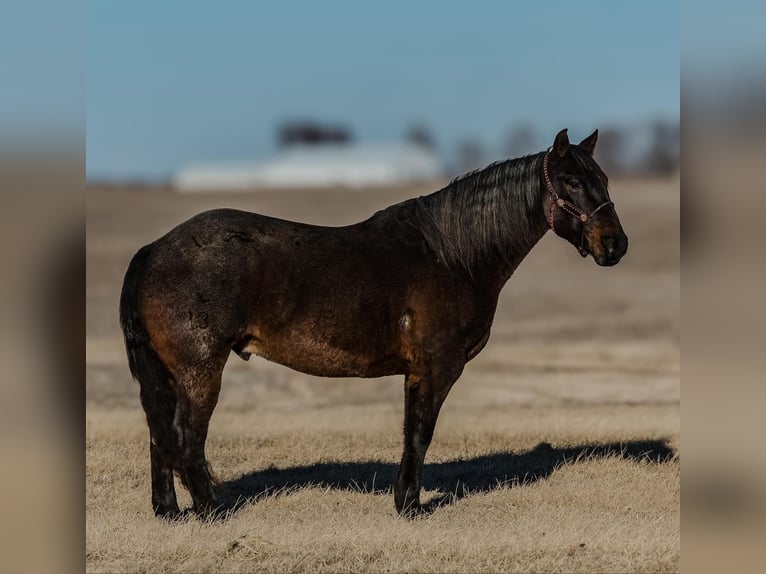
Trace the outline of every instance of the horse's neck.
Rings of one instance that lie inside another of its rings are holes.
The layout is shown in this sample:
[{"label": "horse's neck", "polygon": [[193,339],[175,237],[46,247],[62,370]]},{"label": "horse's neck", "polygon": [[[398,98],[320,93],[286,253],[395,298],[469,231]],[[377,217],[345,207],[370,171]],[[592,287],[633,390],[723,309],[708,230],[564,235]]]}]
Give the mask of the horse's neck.
[{"label": "horse's neck", "polygon": [[499,292],[508,281],[521,263],[545,234],[549,230],[545,225],[535,230],[527,242],[515,244],[512,252],[505,257],[497,257],[495,261],[490,260],[479,264],[473,272],[476,281],[484,284],[489,289]]},{"label": "horse's neck", "polygon": [[503,285],[548,229],[543,208],[543,183],[538,171],[540,160],[536,155],[511,161],[506,165],[493,166],[465,177],[432,196],[432,213],[435,223],[445,238],[444,244],[451,252],[446,253],[446,260],[451,254],[455,259],[450,263],[461,266],[476,280]]}]

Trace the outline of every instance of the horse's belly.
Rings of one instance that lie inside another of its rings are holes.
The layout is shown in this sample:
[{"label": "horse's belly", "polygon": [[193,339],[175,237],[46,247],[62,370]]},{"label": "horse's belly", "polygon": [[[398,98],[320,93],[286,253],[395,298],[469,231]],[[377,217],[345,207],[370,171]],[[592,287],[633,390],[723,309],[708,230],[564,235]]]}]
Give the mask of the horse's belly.
[{"label": "horse's belly", "polygon": [[374,349],[364,349],[364,344],[354,349],[340,347],[322,341],[293,334],[289,337],[271,337],[263,339],[253,338],[243,347],[241,353],[250,353],[310,375],[330,377],[376,377],[404,373],[405,364],[396,354]]}]

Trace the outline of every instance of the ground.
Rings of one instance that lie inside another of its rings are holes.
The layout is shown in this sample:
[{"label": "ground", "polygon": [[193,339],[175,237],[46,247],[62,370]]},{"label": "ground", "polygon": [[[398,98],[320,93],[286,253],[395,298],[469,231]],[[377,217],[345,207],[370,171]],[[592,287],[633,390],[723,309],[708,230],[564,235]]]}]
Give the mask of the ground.
[{"label": "ground", "polygon": [[[402,380],[395,377],[371,380],[314,378],[253,357],[247,364],[233,355],[226,368],[220,401],[212,420],[207,451],[230,511],[225,519],[204,523],[191,516],[173,525],[155,518],[150,507],[148,432],[138,400],[138,385],[130,379],[117,321],[117,304],[122,277],[133,252],[191,215],[212,207],[233,207],[311,223],[337,225],[355,222],[387,205],[437,188],[181,194],[159,189],[91,186],[88,193],[86,488],[86,548],[88,572],[305,571],[359,572],[576,571],[677,572],[680,559],[680,405],[678,180],[614,180],[610,190],[630,241],[629,253],[616,268],[601,268],[549,233],[524,262],[503,291],[489,344],[468,366],[444,405],[426,461],[423,499],[429,512],[411,521],[395,514],[391,490],[401,452]],[[187,492],[177,484],[181,507],[191,504]]]}]

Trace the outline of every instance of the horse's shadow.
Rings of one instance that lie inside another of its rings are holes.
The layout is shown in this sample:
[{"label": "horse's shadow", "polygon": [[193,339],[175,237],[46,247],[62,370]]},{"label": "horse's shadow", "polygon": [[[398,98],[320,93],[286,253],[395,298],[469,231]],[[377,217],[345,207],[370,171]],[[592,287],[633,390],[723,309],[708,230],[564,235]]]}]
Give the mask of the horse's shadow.
[{"label": "horse's shadow", "polygon": [[[446,494],[437,495],[422,507],[423,513],[430,513],[440,507],[454,502],[472,493],[487,492],[504,485],[515,486],[529,484],[547,477],[560,465],[594,458],[617,457],[624,459],[660,463],[667,462],[675,457],[675,453],[665,440],[644,440],[620,443],[588,444],[564,448],[555,448],[547,443],[541,443],[531,450],[520,454],[500,452],[468,459],[425,464],[422,487],[427,490],[436,490]],[[373,462],[334,462],[284,468],[270,468],[249,473],[235,479],[221,483],[221,512],[229,517],[246,504],[305,486],[320,486],[333,489],[380,494],[391,492],[399,466],[391,463]]]}]

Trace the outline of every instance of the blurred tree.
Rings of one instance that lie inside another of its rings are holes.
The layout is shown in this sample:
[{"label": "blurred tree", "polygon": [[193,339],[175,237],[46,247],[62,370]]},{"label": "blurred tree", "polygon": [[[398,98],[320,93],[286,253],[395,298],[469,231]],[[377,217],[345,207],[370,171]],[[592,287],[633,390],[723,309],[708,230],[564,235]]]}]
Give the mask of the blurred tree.
[{"label": "blurred tree", "polygon": [[479,168],[484,167],[485,150],[481,143],[475,139],[467,138],[458,143],[457,150],[457,170],[459,175]]},{"label": "blurred tree", "polygon": [[658,120],[651,126],[652,136],[652,140],[643,163],[646,170],[650,173],[664,175],[668,175],[672,173],[678,168],[680,156],[680,126],[677,124],[672,124],[666,121]]},{"label": "blurred tree", "polygon": [[726,123],[720,128],[727,131],[733,131],[743,134],[762,134],[766,123],[766,110],[764,104],[766,100],[766,79],[759,74],[752,77],[743,77],[732,81],[732,85],[722,111],[717,114],[719,120]]},{"label": "blurred tree", "polygon": [[512,158],[520,157],[526,155],[536,152],[536,141],[537,139],[533,130],[528,124],[520,124],[510,130],[507,138],[503,152],[507,157]]},{"label": "blurred tree", "polygon": [[429,129],[420,123],[413,123],[407,130],[405,137],[407,142],[432,150],[436,148],[435,142]]},{"label": "blurred tree", "polygon": [[311,121],[296,121],[292,122],[286,122],[279,126],[278,131],[278,142],[280,147],[288,147],[297,144],[305,144],[312,145],[330,143],[349,143],[352,139],[351,132],[346,127],[340,126],[330,126]]},{"label": "blurred tree", "polygon": [[595,152],[595,158],[604,171],[608,174],[624,172],[627,167],[627,162],[625,156],[625,149],[626,135],[625,130],[616,126],[608,126],[600,130]]}]

